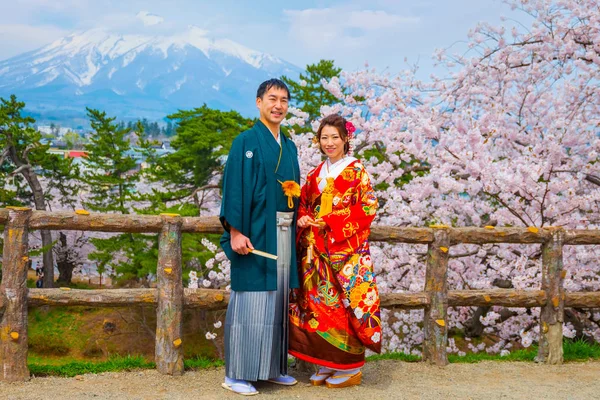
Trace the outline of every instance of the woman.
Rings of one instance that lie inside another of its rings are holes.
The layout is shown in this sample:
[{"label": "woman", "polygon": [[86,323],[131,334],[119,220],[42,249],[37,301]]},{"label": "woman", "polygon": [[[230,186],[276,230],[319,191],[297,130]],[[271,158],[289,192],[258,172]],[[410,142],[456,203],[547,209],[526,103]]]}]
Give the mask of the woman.
[{"label": "woman", "polygon": [[299,263],[300,288],[293,292],[290,307],[290,354],[298,358],[321,366],[320,370],[311,377],[311,384],[316,385],[325,384],[329,387],[343,387],[361,384],[361,369],[365,361],[365,347],[379,353],[381,349],[380,303],[371,260],[368,239],[378,203],[371,186],[368,173],[358,159],[348,156],[350,148],[349,140],[355,129],[353,125],[339,115],[329,115],[322,120],[316,136],[322,153],[328,158],[309,173],[302,189],[298,214],[298,232],[297,251]]}]

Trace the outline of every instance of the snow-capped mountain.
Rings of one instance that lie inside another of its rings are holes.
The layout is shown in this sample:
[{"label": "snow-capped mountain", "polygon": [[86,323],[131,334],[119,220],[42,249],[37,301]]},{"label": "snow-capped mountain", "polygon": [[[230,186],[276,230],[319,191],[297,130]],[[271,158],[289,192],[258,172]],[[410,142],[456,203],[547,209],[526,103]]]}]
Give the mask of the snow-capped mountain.
[{"label": "snow-capped mountain", "polygon": [[268,78],[284,75],[296,79],[301,69],[279,58],[253,50],[227,39],[212,39],[207,31],[191,26],[186,32],[169,36],[120,35],[97,29],[71,34],[44,47],[0,62],[0,97],[16,94],[18,99],[26,102],[28,111],[40,120],[58,120],[64,123],[76,121],[80,125],[85,117],[85,107],[98,108],[120,119],[135,119],[140,118],[159,119],[176,110],[197,107],[205,103],[212,107],[226,110],[234,109],[249,117],[255,115],[254,98],[258,84]]}]

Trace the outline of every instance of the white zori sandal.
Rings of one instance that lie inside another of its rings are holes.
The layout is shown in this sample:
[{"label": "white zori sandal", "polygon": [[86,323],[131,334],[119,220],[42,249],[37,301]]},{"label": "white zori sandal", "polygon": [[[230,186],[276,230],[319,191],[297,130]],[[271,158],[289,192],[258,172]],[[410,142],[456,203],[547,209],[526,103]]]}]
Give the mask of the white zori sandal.
[{"label": "white zori sandal", "polygon": [[253,395],[260,394],[253,385],[246,381],[242,380],[231,379],[226,377],[224,382],[221,386],[225,389],[229,390],[235,393],[248,396]]}]

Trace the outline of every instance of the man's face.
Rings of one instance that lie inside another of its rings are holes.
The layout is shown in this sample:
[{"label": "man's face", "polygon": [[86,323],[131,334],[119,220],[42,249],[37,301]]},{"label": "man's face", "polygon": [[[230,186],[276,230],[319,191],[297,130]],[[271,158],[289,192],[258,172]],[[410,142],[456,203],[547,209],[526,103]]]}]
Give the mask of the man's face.
[{"label": "man's face", "polygon": [[286,90],[274,87],[272,87],[260,98],[256,98],[256,104],[262,118],[271,123],[277,125],[281,124],[287,113],[288,109],[288,95]]}]

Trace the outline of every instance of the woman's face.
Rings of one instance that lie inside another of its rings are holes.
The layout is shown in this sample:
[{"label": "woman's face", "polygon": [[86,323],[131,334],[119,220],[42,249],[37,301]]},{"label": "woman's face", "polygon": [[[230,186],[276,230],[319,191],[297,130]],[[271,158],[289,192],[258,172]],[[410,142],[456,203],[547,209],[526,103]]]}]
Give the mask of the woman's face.
[{"label": "woman's face", "polygon": [[322,150],[327,156],[331,162],[335,162],[339,160],[343,157],[344,153],[344,149],[346,141],[342,137],[338,131],[336,127],[328,125],[321,130],[320,141],[320,146]]}]

